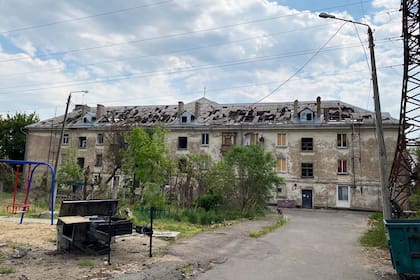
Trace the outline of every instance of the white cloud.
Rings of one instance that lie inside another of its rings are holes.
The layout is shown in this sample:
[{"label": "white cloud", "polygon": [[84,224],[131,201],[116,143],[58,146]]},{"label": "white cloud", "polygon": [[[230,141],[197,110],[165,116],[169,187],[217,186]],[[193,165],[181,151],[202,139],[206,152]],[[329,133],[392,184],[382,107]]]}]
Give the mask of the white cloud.
[{"label": "white cloud", "polygon": [[[254,102],[267,95],[301,68],[338,29],[341,23],[319,18],[316,12],[310,12],[315,2],[307,0],[308,8],[298,9],[269,0],[215,1],[177,0],[169,3],[129,10],[125,12],[94,17],[36,28],[0,34],[0,112],[29,111],[37,110],[43,118],[52,117],[56,110],[61,114],[69,91],[86,89],[90,92],[84,96],[74,94],[74,103],[86,102],[93,106],[100,102],[106,105],[134,105],[168,103],[174,104],[179,100],[190,101],[203,95],[206,87],[206,97],[220,103],[237,102]],[[316,55],[294,78],[264,101],[314,100],[319,95],[324,99],[337,99],[373,110],[373,104],[369,104],[370,78],[363,49],[352,25],[347,23],[327,45],[325,50]],[[378,73],[384,109],[391,111],[394,117],[398,116],[399,94],[402,80],[401,71],[384,67],[402,63],[402,46],[400,41],[393,41],[401,34],[401,16],[398,11],[399,1],[375,0],[359,19],[372,25],[375,32]],[[39,0],[35,7],[22,0],[2,3],[3,16],[0,20],[1,30],[9,30],[97,14],[139,5],[137,1],[114,1],[100,2]],[[344,7],[333,12],[342,18],[352,18],[352,13]],[[359,27],[359,34],[366,50],[367,40],[365,28]],[[25,59],[29,55],[36,58]]]}]

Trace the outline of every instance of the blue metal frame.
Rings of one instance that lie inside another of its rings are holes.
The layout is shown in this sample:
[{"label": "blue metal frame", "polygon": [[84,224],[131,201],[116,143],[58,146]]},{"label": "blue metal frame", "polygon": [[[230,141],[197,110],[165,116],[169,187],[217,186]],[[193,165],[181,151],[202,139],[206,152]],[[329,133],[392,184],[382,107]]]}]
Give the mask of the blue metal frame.
[{"label": "blue metal frame", "polygon": [[[55,180],[55,171],[53,167],[48,163],[44,162],[31,161],[17,160],[4,160],[0,159],[0,163],[4,163],[14,165],[22,165],[26,164],[31,165],[35,165],[35,166],[31,171],[31,172],[28,184],[28,194],[29,194],[32,181],[33,175],[37,167],[43,165],[47,166],[50,169],[52,177],[51,186],[51,225],[55,224],[54,223],[54,212],[55,200],[54,196]],[[21,215],[20,224],[22,224],[24,216],[24,211]]]}]

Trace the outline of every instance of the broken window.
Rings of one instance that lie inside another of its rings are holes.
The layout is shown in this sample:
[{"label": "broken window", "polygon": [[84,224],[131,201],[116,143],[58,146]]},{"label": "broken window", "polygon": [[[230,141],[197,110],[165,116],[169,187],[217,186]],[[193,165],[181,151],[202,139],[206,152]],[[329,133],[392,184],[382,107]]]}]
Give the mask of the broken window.
[{"label": "broken window", "polygon": [[98,167],[102,166],[103,162],[103,155],[101,154],[96,154],[95,166],[99,166]]},{"label": "broken window", "polygon": [[301,166],[301,177],[304,178],[313,178],[313,163],[302,163]]},{"label": "broken window", "polygon": [[87,137],[79,137],[79,148],[86,148],[87,146]]},{"label": "broken window", "polygon": [[202,133],[201,138],[201,145],[209,145],[209,134],[207,133]]},{"label": "broken window", "polygon": [[313,151],[313,138],[302,138],[301,141],[301,147],[302,151]]},{"label": "broken window", "polygon": [[339,159],[341,160],[338,160],[338,174],[346,174],[348,173],[348,169],[347,169],[348,167],[347,160],[343,159]]},{"label": "broken window", "polygon": [[178,137],[178,149],[187,149],[188,142],[188,138],[186,137]]},{"label": "broken window", "polygon": [[62,144],[64,145],[68,145],[69,143],[69,134],[65,134],[63,135]]},{"label": "broken window", "polygon": [[82,157],[78,157],[77,159],[77,163],[82,170],[84,167],[85,159]]},{"label": "broken window", "polygon": [[230,146],[235,144],[235,134],[233,133],[222,133],[222,145],[226,146]]},{"label": "broken window", "polygon": [[286,134],[284,133],[278,133],[277,136],[277,146],[287,146],[286,141]]},{"label": "broken window", "polygon": [[343,148],[347,147],[347,135],[345,134],[337,134],[337,147],[339,148]]},{"label": "broken window", "polygon": [[287,169],[286,164],[287,163],[286,158],[278,158],[277,161],[277,171],[280,172],[286,172]]},{"label": "broken window", "polygon": [[98,133],[97,135],[96,142],[97,145],[103,145],[104,143],[104,135],[102,133]]}]

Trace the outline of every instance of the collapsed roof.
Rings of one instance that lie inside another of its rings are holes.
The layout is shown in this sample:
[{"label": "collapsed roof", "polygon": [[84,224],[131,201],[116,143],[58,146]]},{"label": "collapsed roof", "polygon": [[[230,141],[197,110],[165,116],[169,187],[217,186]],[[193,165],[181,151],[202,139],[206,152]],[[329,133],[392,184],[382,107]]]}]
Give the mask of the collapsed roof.
[{"label": "collapsed roof", "polygon": [[[135,126],[150,126],[158,124],[162,126],[201,125],[213,127],[242,125],[256,125],[299,124],[299,112],[309,109],[314,112],[314,122],[326,124],[356,122],[368,124],[373,124],[375,117],[374,113],[337,100],[323,101],[318,100],[310,102],[295,101],[291,102],[261,103],[251,104],[252,103],[219,104],[205,98],[201,98],[195,101],[188,103],[179,102],[178,105],[119,106],[104,107],[102,104],[95,107],[89,107],[85,105],[76,105],[75,109],[67,115],[66,128],[111,127],[119,127],[123,128]],[[64,116],[59,116],[30,125],[25,128],[56,128],[62,126]],[[382,113],[384,124],[398,124],[398,120],[391,117],[389,113]],[[184,115],[192,116],[187,122],[181,120]]]}]

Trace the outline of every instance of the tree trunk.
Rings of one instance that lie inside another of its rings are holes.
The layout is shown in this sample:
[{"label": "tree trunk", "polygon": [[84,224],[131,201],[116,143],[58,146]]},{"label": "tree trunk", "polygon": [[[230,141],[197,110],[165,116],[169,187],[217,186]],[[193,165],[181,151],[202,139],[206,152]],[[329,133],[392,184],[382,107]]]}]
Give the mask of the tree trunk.
[{"label": "tree trunk", "polygon": [[2,200],[2,196],[4,187],[4,183],[1,179],[0,182],[0,203]]}]

